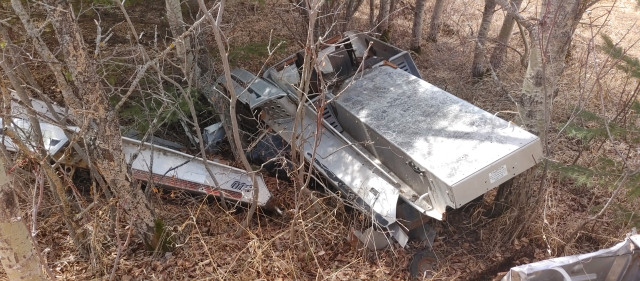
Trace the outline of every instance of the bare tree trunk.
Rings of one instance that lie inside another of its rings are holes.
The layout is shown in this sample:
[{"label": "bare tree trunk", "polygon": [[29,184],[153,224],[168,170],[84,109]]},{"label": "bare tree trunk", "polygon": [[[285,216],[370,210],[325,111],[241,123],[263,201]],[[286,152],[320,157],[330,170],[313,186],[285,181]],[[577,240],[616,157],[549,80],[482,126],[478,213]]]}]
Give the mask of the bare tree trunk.
[{"label": "bare tree trunk", "polygon": [[416,4],[414,12],[414,17],[412,29],[412,34],[410,50],[420,54],[421,50],[420,44],[422,40],[422,32],[424,12],[426,5],[426,0],[416,0]]},{"label": "bare tree trunk", "polygon": [[[530,43],[529,63],[522,86],[522,95],[519,109],[521,118],[527,129],[539,134],[545,151],[547,147],[546,128],[550,121],[553,94],[557,87],[557,83],[564,69],[565,58],[576,27],[585,10],[597,1],[588,2],[580,0],[543,0],[538,10],[542,11],[539,19],[532,21],[527,20],[519,14],[517,9],[509,4],[507,0],[495,0],[499,5],[515,18],[516,22],[529,31]],[[536,208],[544,198],[545,185],[548,169],[546,163],[543,167],[539,186],[535,188],[513,188],[509,185],[504,185],[500,187],[498,201],[507,202],[516,210],[515,215],[520,219],[506,243],[511,243],[540,209]],[[535,173],[526,173],[522,175],[533,176]]]},{"label": "bare tree trunk", "polygon": [[[497,41],[492,54],[490,58],[490,62],[491,66],[495,69],[500,68],[504,59],[509,42],[515,23],[515,18],[508,14],[504,17],[503,23],[496,41]],[[515,9],[519,9],[523,0],[511,0],[510,5]]]},{"label": "bare tree trunk", "polygon": [[30,233],[20,215],[19,203],[14,191],[11,186],[11,181],[6,173],[5,166],[5,155],[0,155],[0,204],[2,207],[0,209],[0,261],[9,280],[48,280],[43,270],[42,262],[36,250]]},{"label": "bare tree trunk", "polygon": [[[176,49],[178,56],[181,61],[180,64],[189,81],[196,81],[199,75],[194,60],[193,51],[191,45],[191,39],[188,37],[180,41],[176,45]],[[167,20],[169,24],[172,35],[177,38],[186,31],[182,13],[181,4],[181,0],[165,0],[166,8]]]},{"label": "bare tree trunk", "polygon": [[345,4],[344,20],[342,30],[343,32],[347,31],[348,28],[353,16],[357,11],[360,7],[364,0],[347,0]]},{"label": "bare tree trunk", "polygon": [[390,36],[389,23],[391,0],[380,0],[380,8],[377,19],[378,24],[376,29],[379,34],[380,32],[380,39],[386,42],[389,41]]},{"label": "bare tree trunk", "polygon": [[571,44],[572,38],[578,23],[590,3],[580,0],[544,0],[542,4],[540,20],[538,24],[532,24],[528,26],[530,41],[530,50],[529,61],[522,87],[522,103],[520,109],[520,114],[526,128],[540,134],[542,139],[546,142],[546,129],[550,121],[554,94],[557,90],[557,85],[565,67],[565,58]]},{"label": "bare tree trunk", "polygon": [[389,16],[389,29],[393,29],[393,27],[394,21],[398,11],[397,8],[398,1],[396,0],[390,0],[390,2],[389,7],[390,5],[389,11],[390,9]]},{"label": "bare tree trunk", "polygon": [[437,42],[438,33],[440,28],[441,22],[441,16],[443,11],[444,5],[445,0],[436,0],[433,10],[430,23],[429,30],[427,37],[427,41],[433,42]]},{"label": "bare tree trunk", "polygon": [[[26,65],[21,55],[17,54],[17,52],[12,52],[11,57],[5,56],[6,59],[14,60],[8,64],[15,66],[16,72],[25,82],[27,84],[34,88],[38,91],[42,92],[41,86],[36,81],[34,77],[31,72]],[[0,37],[4,42],[5,45],[13,49],[13,44],[8,32],[2,24],[0,24]]]},{"label": "bare tree trunk", "polygon": [[478,32],[475,44],[474,55],[472,66],[472,78],[482,78],[487,71],[486,60],[485,55],[486,45],[486,41],[495,9],[496,4],[495,0],[485,0],[485,4],[481,23]]},{"label": "bare tree trunk", "polygon": [[369,0],[369,21],[370,29],[372,30],[374,29],[376,24],[375,15],[375,0]]},{"label": "bare tree trunk", "polygon": [[67,81],[63,67],[59,64],[57,58],[44,42],[39,30],[31,20],[29,15],[24,8],[21,1],[17,0],[11,0],[11,4],[14,11],[20,19],[22,24],[25,29],[26,33],[32,41],[36,51],[41,58],[46,64],[54,76],[57,86],[60,90],[63,97],[68,106],[71,107],[81,108],[82,106],[79,98]]},{"label": "bare tree trunk", "polygon": [[107,97],[100,83],[100,79],[97,75],[95,61],[86,53],[87,47],[82,38],[80,30],[77,24],[70,4],[64,5],[62,1],[48,1],[52,8],[49,12],[49,17],[62,51],[66,67],[71,75],[77,94],[81,99],[82,107],[79,108],[73,104],[68,103],[72,111],[78,119],[78,123],[85,123],[87,129],[84,136],[90,157],[109,186],[115,193],[128,219],[148,247],[155,249],[160,242],[159,237],[155,237],[154,224],[155,216],[150,204],[144,195],[141,189],[134,187],[131,182],[128,169],[124,159],[120,129],[117,113],[109,108]]}]

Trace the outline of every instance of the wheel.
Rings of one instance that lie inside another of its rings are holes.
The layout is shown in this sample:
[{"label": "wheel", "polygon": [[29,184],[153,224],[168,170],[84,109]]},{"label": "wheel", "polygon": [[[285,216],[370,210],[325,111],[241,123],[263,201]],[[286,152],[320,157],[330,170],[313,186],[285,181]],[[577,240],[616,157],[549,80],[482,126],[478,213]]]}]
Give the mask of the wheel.
[{"label": "wheel", "polygon": [[409,270],[410,272],[411,280],[422,280],[425,278],[432,277],[436,266],[437,259],[435,253],[430,249],[425,249],[420,251],[413,255]]}]

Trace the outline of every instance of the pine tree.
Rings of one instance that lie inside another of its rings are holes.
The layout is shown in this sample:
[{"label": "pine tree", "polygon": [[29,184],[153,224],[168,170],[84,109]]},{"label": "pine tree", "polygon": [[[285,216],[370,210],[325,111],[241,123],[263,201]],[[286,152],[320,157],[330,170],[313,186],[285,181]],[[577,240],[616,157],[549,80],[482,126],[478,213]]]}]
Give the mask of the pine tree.
[{"label": "pine tree", "polygon": [[[581,143],[581,151],[593,145],[599,145],[605,142],[617,142],[625,144],[630,150],[610,155],[604,155],[592,163],[583,165],[577,164],[581,154],[580,152],[571,165],[554,165],[561,175],[573,179],[577,185],[589,187],[594,185],[613,186],[626,173],[627,177],[624,185],[633,195],[640,195],[640,168],[628,162],[628,153],[633,153],[634,148],[640,147],[640,102],[638,98],[640,91],[637,86],[634,91],[626,98],[618,112],[613,118],[605,117],[598,113],[581,108],[578,115],[566,128],[566,134]],[[598,48],[617,63],[616,67],[632,78],[636,79],[640,87],[640,59],[629,56],[622,47],[616,45],[610,37],[602,34],[603,44]]]}]

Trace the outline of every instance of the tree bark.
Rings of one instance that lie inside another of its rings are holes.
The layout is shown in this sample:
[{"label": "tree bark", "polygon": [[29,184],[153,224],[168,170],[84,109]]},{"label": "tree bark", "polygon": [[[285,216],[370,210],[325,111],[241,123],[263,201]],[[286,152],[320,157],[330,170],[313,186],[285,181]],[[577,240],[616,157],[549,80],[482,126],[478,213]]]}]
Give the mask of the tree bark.
[{"label": "tree bark", "polygon": [[73,90],[67,81],[65,76],[65,72],[63,68],[58,62],[57,58],[44,42],[44,41],[40,34],[39,28],[34,25],[29,15],[24,8],[21,0],[11,0],[11,4],[14,11],[20,19],[22,24],[25,29],[26,33],[32,41],[36,51],[41,58],[47,65],[55,77],[56,85],[60,90],[66,104],[70,107],[81,108],[82,106],[80,99]]},{"label": "tree bark", "polygon": [[95,61],[86,53],[87,47],[83,40],[70,4],[65,5],[58,1],[49,1],[50,8],[49,17],[62,51],[66,68],[70,74],[78,96],[81,98],[82,107],[78,108],[74,103],[67,103],[77,119],[78,124],[86,124],[87,129],[84,136],[85,143],[89,147],[88,152],[96,167],[107,183],[117,196],[119,204],[123,209],[129,221],[134,227],[147,246],[155,249],[159,241],[154,230],[155,215],[150,204],[144,195],[141,189],[134,187],[131,183],[131,178],[123,155],[120,129],[116,111],[110,110],[106,94],[101,86],[99,76],[97,75]]},{"label": "tree bark", "polygon": [[[188,36],[182,40],[177,42],[176,49],[180,61],[180,65],[183,69],[183,72],[190,82],[196,81],[199,75],[199,72],[194,61],[194,57],[190,38]],[[165,0],[167,19],[172,35],[176,38],[186,31],[182,13],[181,4],[181,0]]]},{"label": "tree bark", "polygon": [[380,32],[380,37],[383,41],[388,42],[390,34],[389,33],[389,20],[390,12],[391,0],[380,0],[380,7],[377,20],[378,25],[376,29],[379,34]]},{"label": "tree bark", "polygon": [[[508,45],[515,23],[515,18],[508,14],[504,17],[503,23],[496,41],[497,41],[490,58],[490,62],[491,66],[495,69],[501,67],[503,61],[505,56]],[[510,6],[517,10],[521,6],[522,0],[510,0]]]},{"label": "tree bark", "polygon": [[14,50],[15,47],[9,35],[9,33],[1,23],[0,25],[0,37],[4,41],[5,45],[10,48],[9,52],[11,53],[11,57],[5,56],[5,59],[13,60],[8,64],[13,65],[16,70],[16,74],[21,77],[22,80],[24,80],[25,84],[29,85],[34,88],[41,93],[42,89],[41,86],[37,82],[21,56],[18,51]]},{"label": "tree bark", "polygon": [[344,20],[342,30],[343,32],[347,31],[347,30],[352,19],[354,14],[355,14],[360,7],[364,0],[347,0],[345,4]]},{"label": "tree bark", "polygon": [[433,10],[430,23],[429,30],[427,37],[427,41],[433,42],[437,42],[438,33],[440,28],[441,22],[441,16],[443,11],[444,5],[445,0],[436,0]]},{"label": "tree bark", "polygon": [[[526,20],[519,14],[517,9],[508,3],[508,0],[495,0],[499,5],[508,12],[508,16],[513,16],[519,25],[527,29],[530,40],[529,62],[522,86],[522,93],[519,111],[524,127],[540,135],[545,151],[547,146],[545,131],[551,115],[553,93],[557,86],[557,82],[563,71],[565,58],[575,29],[586,8],[598,1],[587,2],[580,0],[543,0],[541,6],[537,10],[541,11],[540,18],[533,21]],[[521,220],[511,220],[518,223],[513,226],[506,229],[513,229],[504,243],[511,243],[519,234],[540,209],[536,208],[544,198],[543,194],[548,170],[547,164],[543,166],[539,187],[525,188],[514,188],[509,185],[500,186],[498,201],[506,202],[515,209],[513,216]],[[531,181],[523,177],[531,177],[536,176],[532,171],[519,176],[521,183]]]},{"label": "tree bark", "polygon": [[545,131],[550,121],[554,94],[557,90],[557,85],[565,67],[565,58],[571,44],[572,38],[578,23],[584,12],[592,3],[580,0],[546,0],[542,2],[540,20],[536,23],[528,26],[530,41],[530,48],[529,61],[522,87],[522,97],[520,113],[526,128],[540,135],[545,142]]},{"label": "tree bark", "polygon": [[0,155],[0,204],[2,207],[0,209],[0,261],[9,280],[48,280],[43,270],[43,266],[40,257],[37,252],[30,233],[21,217],[19,207],[19,203],[5,169],[5,159],[4,155]]},{"label": "tree bark", "polygon": [[412,29],[412,34],[410,50],[420,54],[421,50],[420,44],[422,40],[422,32],[424,12],[426,5],[426,0],[416,0],[416,4],[414,12],[414,17]]},{"label": "tree bark", "polygon": [[369,0],[369,22],[370,28],[372,31],[375,27],[376,22],[375,17],[375,0]]},{"label": "tree bark", "polygon": [[485,0],[485,4],[481,24],[478,30],[478,32],[476,39],[474,52],[474,56],[472,66],[472,78],[482,78],[487,71],[486,60],[485,55],[486,45],[486,41],[488,33],[490,29],[491,23],[495,9],[496,4],[494,0]]}]

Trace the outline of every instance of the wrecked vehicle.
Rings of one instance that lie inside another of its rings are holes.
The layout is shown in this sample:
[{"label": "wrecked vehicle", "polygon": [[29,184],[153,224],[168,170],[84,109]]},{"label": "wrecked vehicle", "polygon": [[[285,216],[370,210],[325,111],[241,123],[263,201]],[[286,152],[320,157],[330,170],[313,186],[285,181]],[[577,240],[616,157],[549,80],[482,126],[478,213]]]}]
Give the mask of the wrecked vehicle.
[{"label": "wrecked vehicle", "polygon": [[562,280],[567,281],[576,280],[609,281],[631,281],[640,280],[640,235],[634,230],[627,237],[625,241],[621,242],[610,248],[590,253],[556,258],[540,261],[511,268],[509,272],[500,280],[504,281],[514,281],[527,280],[531,281],[544,280]]},{"label": "wrecked vehicle", "polygon": [[[318,53],[311,79],[310,91],[300,101],[297,88],[301,83],[304,50],[265,70],[261,78],[243,69],[234,69],[230,75],[240,104],[289,145],[295,145],[320,174],[345,197],[366,212],[370,213],[375,224],[374,228],[357,234],[369,247],[377,249],[386,246],[388,240],[374,232],[385,232],[404,247],[410,238],[433,240],[434,232],[426,223],[428,217],[442,220],[447,208],[458,208],[532,167],[543,158],[541,142],[538,137],[423,80],[409,53],[364,34],[348,33]],[[304,103],[303,121],[295,121],[297,105]],[[225,77],[219,77],[217,90],[225,92]],[[301,137],[294,138],[293,133],[297,130]]]},{"label": "wrecked vehicle", "polygon": [[[168,147],[177,148],[181,145],[158,138],[151,138],[151,142],[145,142],[127,137],[122,137],[122,146],[125,159],[130,166],[133,178],[147,183],[148,185],[181,190],[189,192],[220,197],[236,202],[252,203],[252,198],[254,190],[250,176],[243,170],[183,153]],[[72,149],[66,151],[70,144],[69,135],[78,132],[80,128],[68,125],[65,129],[44,121],[49,120],[64,120],[69,113],[64,108],[54,105],[49,108],[45,102],[35,99],[31,99],[31,106],[40,121],[39,125],[42,132],[44,148],[53,159],[66,165],[72,171],[77,168],[87,168],[87,163]],[[16,132],[18,137],[32,150],[36,147],[37,143],[34,138],[28,116],[27,110],[14,95],[11,101],[11,129]],[[258,205],[263,207],[268,205],[271,196],[261,175],[257,175],[258,189]],[[17,146],[11,139],[0,132],[0,137],[8,151],[19,151]]]}]

